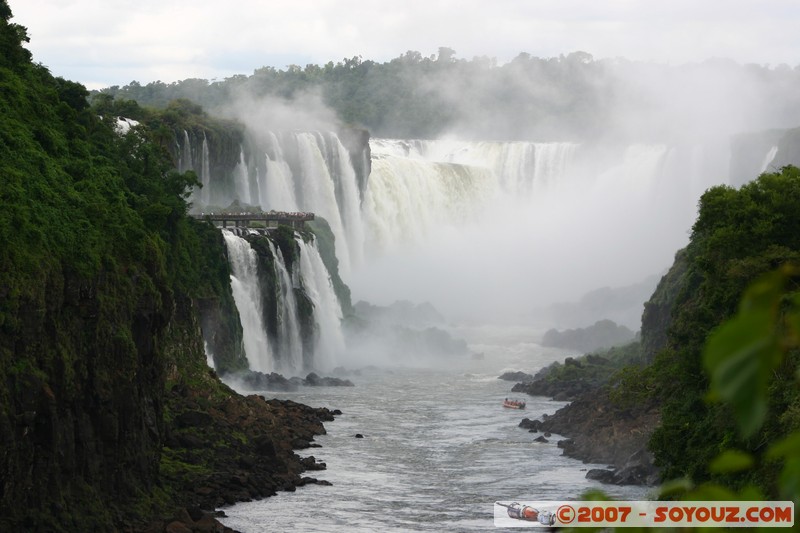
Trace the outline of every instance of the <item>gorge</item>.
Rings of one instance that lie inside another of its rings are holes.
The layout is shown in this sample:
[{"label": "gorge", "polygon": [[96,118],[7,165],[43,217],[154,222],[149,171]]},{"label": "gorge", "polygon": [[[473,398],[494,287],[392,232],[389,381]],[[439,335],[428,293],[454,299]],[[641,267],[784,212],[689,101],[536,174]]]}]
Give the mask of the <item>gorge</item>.
[{"label": "gorge", "polygon": [[[599,287],[625,287],[671,268],[650,300],[614,312],[643,318],[640,363],[661,362],[657,370],[627,369],[621,399],[634,404],[646,393],[648,371],[682,384],[691,394],[671,394],[678,421],[697,411],[708,415],[707,425],[693,430],[696,438],[720,438],[697,451],[689,470],[681,463],[688,454],[668,449],[683,425],[657,429],[670,474],[704,477],[711,449],[737,438],[724,416],[701,408],[705,379],[698,356],[705,335],[733,313],[746,281],[796,255],[795,171],[790,166],[738,191],[719,184],[738,184],[797,161],[799,131],[780,123],[742,133],[743,119],[686,133],[693,107],[680,116],[678,132],[605,132],[606,107],[552,106],[555,115],[543,115],[523,98],[509,100],[531,124],[505,113],[496,137],[476,126],[507,102],[484,108],[475,97],[458,136],[447,132],[454,110],[413,93],[425,106],[396,107],[377,125],[378,106],[361,105],[366,121],[277,126],[263,117],[280,114],[278,107],[246,105],[213,116],[180,97],[157,110],[124,98],[124,91],[91,94],[82,85],[54,76],[27,51],[25,29],[13,23],[6,0],[0,0],[0,358],[0,529],[41,531],[222,529],[212,512],[225,507],[232,527],[246,531],[289,524],[298,509],[327,502],[334,528],[417,530],[438,526],[480,531],[489,525],[484,505],[500,497],[564,499],[601,485],[585,478],[578,463],[561,455],[556,436],[533,436],[518,427],[518,415],[499,410],[510,385],[495,379],[503,370],[533,372],[574,352],[542,346],[542,336],[549,327],[586,327],[609,311],[599,304],[586,324],[567,324],[548,304],[576,300]],[[272,225],[266,220],[218,228],[212,217],[274,212],[309,215],[302,225]],[[797,398],[785,377],[768,431],[794,427]],[[547,64],[559,72],[594,72],[591,58],[573,55]],[[564,403],[531,398],[528,416],[545,416]],[[617,497],[646,497],[638,487],[604,488]],[[348,77],[363,74],[361,61],[348,65]],[[696,221],[698,200],[709,187],[702,216]],[[434,68],[456,70],[464,65],[443,60]],[[540,64],[527,57],[508,68]],[[229,507],[280,493],[280,498]]]}]

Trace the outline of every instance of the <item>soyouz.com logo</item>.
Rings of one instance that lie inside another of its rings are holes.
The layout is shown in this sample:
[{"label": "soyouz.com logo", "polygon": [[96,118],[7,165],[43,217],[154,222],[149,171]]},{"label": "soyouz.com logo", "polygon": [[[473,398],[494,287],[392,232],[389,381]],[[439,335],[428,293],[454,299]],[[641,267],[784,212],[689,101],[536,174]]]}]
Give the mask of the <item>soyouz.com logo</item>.
[{"label": "soyouz.com logo", "polygon": [[674,502],[642,501],[597,502],[577,501],[539,501],[511,502],[497,501],[494,506],[494,522],[496,527],[529,527],[552,526],[587,527],[788,527],[794,526],[794,503],[790,501],[721,501],[716,502],[700,501]]}]

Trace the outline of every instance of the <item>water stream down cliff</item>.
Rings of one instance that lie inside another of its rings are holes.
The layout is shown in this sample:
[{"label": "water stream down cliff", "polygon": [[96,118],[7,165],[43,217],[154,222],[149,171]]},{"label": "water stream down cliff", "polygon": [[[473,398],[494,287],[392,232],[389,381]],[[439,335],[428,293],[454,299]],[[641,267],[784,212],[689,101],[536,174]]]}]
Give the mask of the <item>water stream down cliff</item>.
[{"label": "water stream down cliff", "polygon": [[[223,210],[236,202],[245,209],[313,212],[329,224],[339,272],[328,272],[315,247],[302,238],[292,237],[299,261],[284,257],[290,248],[267,244],[257,254],[243,242],[265,237],[226,235],[237,303],[245,332],[245,349],[251,368],[263,372],[298,372],[335,366],[345,346],[339,322],[344,314],[328,279],[340,275],[359,297],[383,303],[399,299],[429,301],[456,318],[513,317],[558,297],[564,300],[600,286],[622,284],[660,272],[670,264],[674,250],[684,246],[699,194],[717,178],[707,171],[727,156],[712,146],[645,144],[599,146],[588,143],[370,139],[364,134],[321,132],[243,131],[240,137],[223,139],[205,133],[179,131],[174,145],[179,170],[195,169],[203,186],[193,194],[195,211]],[[500,259],[505,273],[486,284],[486,274],[496,270]],[[624,264],[609,258],[627,256]],[[475,253],[482,246],[493,253]]]}]

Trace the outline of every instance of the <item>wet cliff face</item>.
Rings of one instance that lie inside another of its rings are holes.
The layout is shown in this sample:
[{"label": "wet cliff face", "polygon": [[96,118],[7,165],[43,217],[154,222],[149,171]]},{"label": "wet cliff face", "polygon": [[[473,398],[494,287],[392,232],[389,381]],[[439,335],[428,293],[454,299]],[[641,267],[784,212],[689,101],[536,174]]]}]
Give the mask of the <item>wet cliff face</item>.
[{"label": "wet cliff face", "polygon": [[240,319],[230,287],[230,271],[225,244],[220,231],[206,224],[198,224],[195,229],[205,251],[200,258],[204,261],[201,270],[209,283],[206,289],[196,296],[193,303],[199,317],[202,338],[206,344],[205,348],[213,358],[215,368],[220,375],[237,372],[247,369],[248,365],[242,342],[243,333]]},{"label": "wet cliff face", "polygon": [[[3,410],[0,414],[0,440],[4,451],[0,465],[4,518],[14,523],[46,528],[56,524],[65,530],[104,528],[113,517],[115,502],[124,502],[132,494],[149,489],[156,480],[163,431],[162,412],[165,368],[161,350],[173,305],[170,291],[154,272],[132,268],[125,275],[120,271],[105,271],[90,280],[54,267],[39,274],[41,283],[17,299],[13,316],[5,325],[2,337]],[[109,506],[95,505],[104,500]]]},{"label": "wet cliff face", "polygon": [[642,354],[646,362],[651,362],[657,353],[667,346],[669,328],[672,322],[672,316],[679,293],[683,290],[687,282],[686,274],[688,263],[685,250],[680,250],[676,255],[674,263],[668,272],[663,276],[651,298],[645,304],[642,316],[641,335]]},{"label": "wet cliff face", "polygon": [[358,184],[362,199],[366,190],[368,179],[371,172],[371,151],[369,146],[370,132],[364,129],[347,128],[339,130],[338,135],[342,143],[347,150],[350,156],[351,162],[356,173]]}]

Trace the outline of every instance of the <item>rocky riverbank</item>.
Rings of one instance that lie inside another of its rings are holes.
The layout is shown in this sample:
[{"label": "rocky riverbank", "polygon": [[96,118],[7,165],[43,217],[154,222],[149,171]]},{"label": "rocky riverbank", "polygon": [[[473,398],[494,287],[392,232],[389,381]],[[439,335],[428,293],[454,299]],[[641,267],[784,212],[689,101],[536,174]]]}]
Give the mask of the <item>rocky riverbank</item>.
[{"label": "rocky riverbank", "polygon": [[241,396],[229,390],[230,394],[204,397],[187,388],[172,389],[169,401],[171,415],[162,456],[160,472],[163,483],[183,495],[182,506],[170,517],[154,520],[144,527],[132,527],[131,531],[152,533],[161,532],[176,533],[218,531],[232,531],[218,522],[216,509],[239,502],[272,496],[279,491],[294,491],[297,487],[312,483],[329,484],[304,475],[305,471],[323,470],[327,466],[312,456],[301,458],[293,450],[319,446],[312,442],[316,435],[325,434],[324,421],[332,421],[339,411],[306,406],[289,400],[267,400],[258,395]]},{"label": "rocky riverbank", "polygon": [[[558,443],[564,454],[587,463],[609,464],[609,469],[589,470],[587,477],[608,483],[621,484],[653,485],[658,482],[658,471],[653,462],[653,457],[646,447],[651,435],[659,423],[660,415],[656,404],[650,401],[634,402],[614,398],[607,378],[599,379],[595,376],[589,379],[580,375],[571,379],[555,379],[538,376],[534,381],[516,384],[512,390],[535,396],[546,396],[559,401],[572,401],[551,416],[546,415],[540,420],[523,419],[519,426],[532,432],[553,433],[568,437]],[[574,366],[579,363],[573,361],[565,366]],[[593,355],[595,365],[600,361]]]},{"label": "rocky riverbank", "polygon": [[623,409],[614,405],[605,389],[600,388],[581,395],[568,405],[542,420],[523,419],[519,426],[534,432],[546,432],[558,434],[569,438],[558,443],[564,455],[581,460],[586,463],[597,463],[610,465],[610,469],[590,470],[586,476],[603,482],[619,484],[652,485],[658,483],[658,470],[653,464],[652,454],[647,450],[647,443],[659,421],[659,411],[654,407],[642,407]]},{"label": "rocky riverbank", "polygon": [[232,375],[226,376],[226,381],[236,383],[246,390],[255,391],[297,391],[301,386],[314,387],[352,387],[355,385],[349,380],[336,377],[320,376],[313,372],[309,373],[305,378],[295,377],[287,378],[280,374],[274,372],[267,374],[255,371],[248,370]]}]

